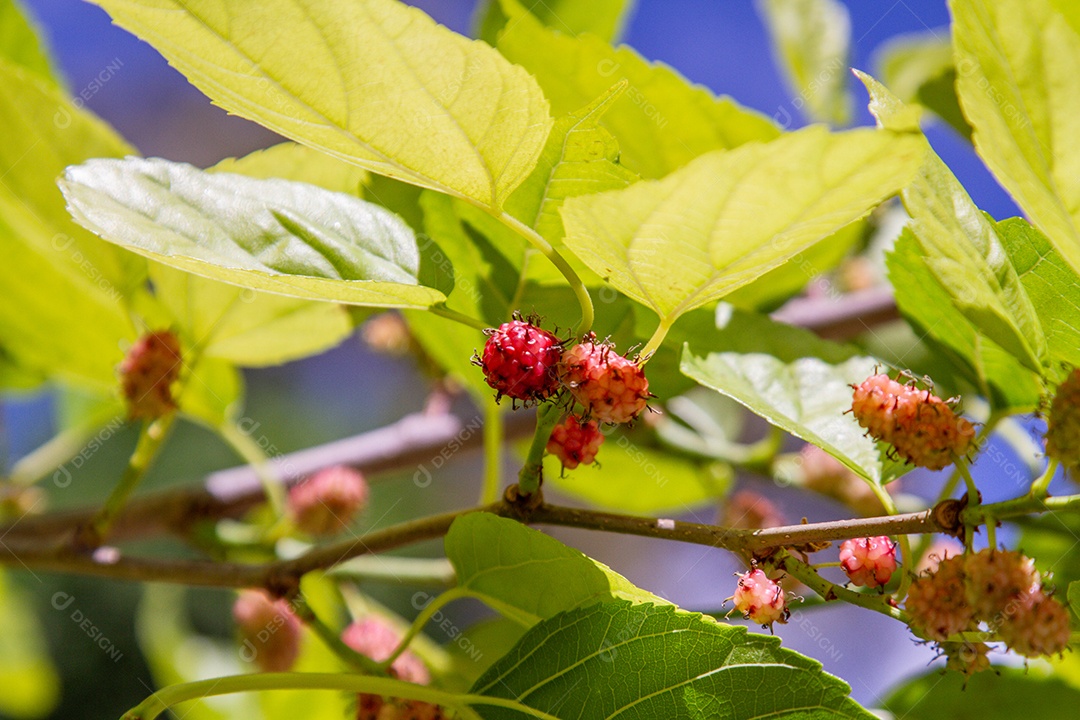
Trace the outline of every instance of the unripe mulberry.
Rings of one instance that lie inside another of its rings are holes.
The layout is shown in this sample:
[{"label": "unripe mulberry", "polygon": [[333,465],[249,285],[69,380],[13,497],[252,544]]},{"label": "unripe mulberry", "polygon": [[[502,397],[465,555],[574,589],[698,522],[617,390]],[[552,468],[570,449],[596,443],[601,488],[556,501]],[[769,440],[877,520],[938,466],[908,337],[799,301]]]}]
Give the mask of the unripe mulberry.
[{"label": "unripe mulberry", "polygon": [[964,418],[956,415],[949,405],[929,391],[903,385],[881,373],[854,387],[852,410],[857,421],[872,437],[891,444],[898,455],[910,463],[933,470],[940,470],[952,463],[953,457],[966,455],[973,446],[975,431],[971,423]]},{"label": "unripe mulberry", "polygon": [[963,556],[954,556],[942,560],[933,574],[917,578],[910,588],[904,605],[911,618],[912,626],[931,639],[941,642],[954,634],[968,629],[974,621],[974,612],[966,600],[965,561]]},{"label": "unripe mulberry", "polygon": [[941,648],[947,658],[946,669],[960,672],[970,678],[975,673],[991,669],[991,665],[988,655],[990,647],[984,643],[960,642],[962,643],[942,643]]},{"label": "unripe mulberry", "polygon": [[319,471],[290,490],[288,498],[289,509],[296,527],[302,531],[314,535],[329,535],[346,529],[356,514],[367,504],[369,489],[361,472],[347,466],[333,466]]},{"label": "unripe mulberry", "polygon": [[[368,616],[349,625],[343,632],[341,638],[344,643],[357,652],[379,662],[386,660],[397,647],[401,640],[400,634],[385,621],[375,616]],[[441,720],[443,713],[438,706],[423,702],[385,698],[377,694],[361,693],[358,697],[358,720]],[[425,685],[430,682],[430,675],[425,665],[411,650],[405,650],[391,665],[388,675],[409,682]]]},{"label": "unripe mulberry", "polygon": [[301,622],[284,600],[273,600],[262,590],[242,590],[233,605],[233,617],[239,629],[242,643],[240,654],[243,659],[254,662],[265,672],[284,672],[291,668],[299,655],[302,632]]},{"label": "unripe mulberry", "polygon": [[[385,621],[375,616],[369,616],[356,621],[349,625],[342,633],[341,639],[348,646],[357,652],[377,662],[385,661],[397,647],[401,640],[400,634]],[[426,667],[417,655],[410,650],[406,650],[396,659],[389,669],[392,676],[405,681],[425,685],[430,682],[430,676]]]},{"label": "unripe mulberry", "polygon": [[591,334],[583,341],[564,352],[558,371],[559,379],[583,408],[585,417],[592,418],[604,423],[628,423],[637,418],[646,408],[649,397],[648,382],[640,365],[618,354],[609,343],[597,343],[595,335]]},{"label": "unripe mulberry", "polygon": [[994,624],[998,614],[1006,613],[1011,601],[1026,595],[1033,589],[1039,587],[1039,579],[1032,560],[1018,552],[992,549],[987,548],[977,553],[965,555],[967,601],[978,619]]},{"label": "unripe mulberry", "polygon": [[604,439],[596,420],[583,421],[575,415],[569,415],[565,420],[554,427],[546,447],[547,452],[559,458],[564,468],[573,469],[582,464],[592,464]]},{"label": "unripe mulberry", "polygon": [[785,594],[779,583],[769,579],[761,569],[755,568],[739,576],[736,591],[730,599],[734,602],[735,609],[743,613],[744,617],[763,626],[771,626],[774,622],[786,623],[790,614],[786,606]]},{"label": "unripe mulberry", "polygon": [[1080,368],[1073,370],[1066,380],[1057,388],[1047,420],[1046,451],[1048,456],[1057,460],[1065,468],[1074,473],[1080,470]]},{"label": "unripe mulberry", "polygon": [[1006,618],[998,632],[1010,650],[1026,657],[1048,656],[1062,653],[1069,643],[1071,632],[1069,610],[1055,598],[1045,594],[1040,587],[1025,594],[1015,601],[1015,609]]},{"label": "unripe mulberry", "polygon": [[144,334],[131,346],[119,367],[123,395],[127,404],[129,418],[153,420],[176,410],[177,404],[172,391],[172,386],[179,378],[182,367],[181,347],[177,337],[172,331],[165,330]]},{"label": "unripe mulberry", "polygon": [[488,338],[481,357],[473,360],[482,368],[487,384],[497,391],[497,400],[504,396],[529,403],[544,400],[559,390],[559,383],[556,377],[556,367],[563,355],[561,341],[551,333],[523,320],[516,319],[497,328],[486,331]]},{"label": "unripe mulberry", "polygon": [[886,536],[848,539],[842,543],[840,551],[840,565],[854,585],[872,588],[883,586],[888,583],[897,567],[895,544]]},{"label": "unripe mulberry", "polygon": [[755,530],[783,526],[786,521],[779,509],[767,498],[755,492],[748,490],[740,490],[732,495],[725,501],[720,519],[720,525],[731,528]]},{"label": "unripe mulberry", "polygon": [[[809,443],[798,453],[798,462],[802,470],[801,485],[807,489],[832,498],[856,510],[860,515],[873,516],[885,514],[885,508],[867,481],[860,477],[853,471],[834,457],[818,446]],[[888,486],[890,491],[897,485],[895,481]]]}]

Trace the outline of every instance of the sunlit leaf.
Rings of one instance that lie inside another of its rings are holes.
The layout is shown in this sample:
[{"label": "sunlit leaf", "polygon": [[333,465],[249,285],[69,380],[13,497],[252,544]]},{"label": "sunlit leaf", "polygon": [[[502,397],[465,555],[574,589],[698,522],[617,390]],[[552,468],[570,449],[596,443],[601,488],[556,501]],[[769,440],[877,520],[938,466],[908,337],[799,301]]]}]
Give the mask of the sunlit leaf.
[{"label": "sunlit leaf", "polygon": [[849,76],[847,71],[850,40],[850,19],[846,7],[837,0],[759,0],[758,5],[762,12],[784,71],[809,119],[843,126],[849,122],[852,109],[852,98],[848,88]]},{"label": "sunlit leaf", "polygon": [[61,184],[72,213],[81,224],[108,240],[164,264],[216,280],[295,297],[371,306],[424,307],[444,299],[441,292],[418,284],[421,259],[414,233],[396,216],[378,206],[348,195],[333,193],[311,185],[274,179],[262,180],[225,173],[208,173],[182,163],[128,158],[122,161],[98,160],[68,169]]},{"label": "sunlit leaf", "polygon": [[630,86],[605,114],[601,122],[615,137],[621,147],[621,164],[644,177],[661,177],[709,150],[734,147],[750,141],[768,141],[778,136],[780,130],[762,115],[743,107],[726,97],[717,98],[707,88],[693,85],[663,63],[650,63],[628,46],[614,48],[602,39],[585,33],[576,37],[545,26],[517,2],[502,2],[512,20],[499,37],[498,48],[506,57],[535,74],[557,118],[582,109],[624,78]]},{"label": "sunlit leaf", "polygon": [[531,170],[552,124],[547,103],[535,80],[486,44],[465,38],[439,25],[421,11],[392,0],[360,0],[346,4],[316,0],[271,0],[222,6],[213,0],[98,0],[118,24],[153,45],[196,86],[228,111],[255,121],[280,134],[379,173],[460,196],[496,209]]},{"label": "sunlit leaf", "polygon": [[747,284],[863,215],[906,184],[923,160],[923,142],[918,137],[870,130],[857,130],[833,134],[820,127],[811,127],[764,144],[752,144],[729,151],[707,153],[662,180],[639,182],[625,189],[566,199],[561,210],[566,232],[565,244],[595,272],[625,294],[653,309],[668,326],[681,314],[715,300]]}]

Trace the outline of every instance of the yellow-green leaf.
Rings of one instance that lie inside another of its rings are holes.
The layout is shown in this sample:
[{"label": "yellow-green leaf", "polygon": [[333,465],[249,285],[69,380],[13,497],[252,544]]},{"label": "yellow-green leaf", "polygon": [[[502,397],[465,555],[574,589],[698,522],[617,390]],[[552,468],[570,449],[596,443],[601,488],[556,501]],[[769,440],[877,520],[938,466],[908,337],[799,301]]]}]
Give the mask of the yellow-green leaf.
[{"label": "yellow-green leaf", "polygon": [[847,69],[850,40],[850,19],[846,7],[837,0],[759,0],[758,4],[771,34],[776,53],[801,106],[811,120],[843,125],[850,121],[852,106]]},{"label": "yellow-green leaf", "polygon": [[0,704],[0,715],[21,719],[46,717],[53,709],[61,696],[59,678],[49,658],[46,645],[30,597],[10,581],[5,573],[0,572],[0,615],[4,620],[4,630],[0,635]]},{"label": "yellow-green leaf", "polygon": [[291,142],[286,142],[236,158],[228,158],[207,169],[212,172],[229,172],[263,179],[278,178],[312,184],[331,191],[358,194],[362,183],[366,181],[368,174],[361,168],[325,153],[306,146]]},{"label": "yellow-green leaf", "polygon": [[[915,179],[903,192],[904,204],[912,218],[911,226],[925,256],[926,265],[951,296],[953,304],[983,333],[1013,355],[1030,370],[1041,372],[1047,349],[1042,326],[992,223],[975,205],[963,187],[945,164],[928,146],[925,161]],[[870,92],[872,110],[882,127],[895,130],[908,129],[912,120],[911,111],[877,81],[862,73],[857,73]]]},{"label": "yellow-green leaf", "polygon": [[661,177],[703,153],[720,148],[733,148],[746,142],[772,140],[780,131],[769,119],[725,97],[718,98],[703,86],[695,86],[663,63],[650,63],[628,46],[614,48],[603,40],[587,33],[574,36],[546,27],[517,2],[503,1],[503,7],[512,19],[498,39],[499,51],[534,74],[552,106],[556,118],[580,110],[610,89],[613,84],[625,79],[630,87],[605,114],[601,122],[618,140],[621,150],[621,163],[644,177]]},{"label": "yellow-green leaf", "polygon": [[566,245],[595,272],[619,290],[656,311],[664,324],[670,325],[680,314],[715,300],[743,286],[860,217],[905,185],[921,163],[924,153],[921,137],[863,129],[833,134],[821,127],[811,127],[765,144],[750,144],[733,150],[708,153],[661,180],[640,182],[625,189],[567,199],[562,208]]},{"label": "yellow-green leaf", "polygon": [[268,0],[223,5],[215,0],[96,0],[117,23],[153,45],[196,86],[222,107],[287,137],[377,172],[497,208],[531,170],[552,124],[547,103],[536,81],[485,43],[470,40],[439,25],[421,11],[392,0]]},{"label": "yellow-green leaf", "polygon": [[43,79],[56,83],[53,67],[40,36],[39,30],[17,0],[0,0],[0,56],[35,73]]},{"label": "yellow-green leaf", "polygon": [[98,160],[68,169],[60,185],[78,222],[106,239],[159,262],[212,279],[289,296],[369,306],[426,307],[445,299],[441,292],[418,284],[421,256],[412,230],[388,210],[350,195],[334,193],[306,184],[273,179],[262,180],[226,173],[208,173],[182,163],[131,158],[122,161]]},{"label": "yellow-green leaf", "polygon": [[1007,189],[1035,225],[1041,230],[1076,271],[1080,271],[1080,145],[1075,141],[1080,132],[1080,32],[1047,0],[953,0],[951,4],[957,71],[957,90],[963,110],[974,130],[974,147],[1001,184]]}]

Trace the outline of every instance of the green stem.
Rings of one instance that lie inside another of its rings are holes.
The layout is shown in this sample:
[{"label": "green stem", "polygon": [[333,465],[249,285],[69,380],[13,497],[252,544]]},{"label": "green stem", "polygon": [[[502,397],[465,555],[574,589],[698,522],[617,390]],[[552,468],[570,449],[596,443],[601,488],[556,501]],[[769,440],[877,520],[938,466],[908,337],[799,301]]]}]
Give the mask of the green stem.
[{"label": "green stem", "polygon": [[349,647],[341,640],[340,633],[336,632],[319,618],[307,602],[302,597],[298,597],[293,606],[297,616],[307,624],[329,649],[348,665],[366,674],[373,675],[385,675],[384,669],[379,663]]},{"label": "green stem", "polygon": [[499,499],[502,483],[502,471],[504,428],[502,415],[499,406],[487,399],[483,410],[484,416],[483,432],[484,452],[484,473],[480,504],[491,504]]},{"label": "green stem", "polygon": [[[897,515],[897,510],[893,498],[884,487],[876,483],[871,483],[872,489],[888,515]],[[917,561],[913,558],[911,542],[909,536],[901,533],[898,537],[903,561],[908,568],[914,568]],[[894,596],[898,602],[905,598],[914,573],[906,572],[901,572],[899,585]]]},{"label": "green stem", "polygon": [[387,672],[397,658],[405,652],[415,637],[422,631],[424,627],[437,612],[451,602],[460,598],[473,596],[470,591],[462,587],[454,587],[440,594],[429,602],[421,611],[411,625],[408,631],[391,654],[383,661],[377,665],[381,673]]},{"label": "green stem", "polygon": [[110,529],[132,493],[141,481],[169,435],[176,418],[176,413],[174,412],[143,425],[136,447],[120,480],[114,488],[102,507],[95,515],[87,527],[80,532],[80,539],[82,543],[95,548],[107,538]]},{"label": "green stem", "polygon": [[536,429],[526,459],[519,473],[518,489],[521,495],[525,496],[534,494],[539,488],[542,480],[543,470],[543,459],[552,430],[564,414],[563,409],[553,403],[545,403],[538,408],[536,416]]},{"label": "green stem", "polygon": [[439,585],[448,586],[454,584],[456,576],[453,566],[444,558],[415,558],[386,555],[360,556],[329,570],[327,574],[337,579],[360,582],[384,582],[402,584],[409,583],[417,585]]},{"label": "green stem", "polygon": [[257,673],[253,674],[217,678],[169,686],[159,690],[123,716],[120,720],[152,720],[168,709],[182,702],[242,692],[274,690],[327,690],[354,693],[367,693],[420,701],[447,707],[464,709],[474,705],[486,705],[505,708],[542,720],[559,720],[557,717],[509,699],[471,694],[459,694],[389,678],[347,674],[319,673]]},{"label": "green stem", "polygon": [[[979,492],[971,475],[965,458],[954,456],[956,467],[960,473],[964,480],[966,488],[969,507],[980,505],[980,497]],[[966,524],[964,530],[964,540],[965,548],[969,551],[973,550],[974,525]],[[990,520],[987,525],[992,524],[993,520]]]},{"label": "green stem", "polygon": [[221,435],[240,457],[252,467],[262,486],[274,517],[279,519],[283,517],[285,512],[285,492],[284,488],[268,464],[268,459],[261,446],[247,434],[231,423],[225,423],[218,428]]},{"label": "green stem", "polygon": [[817,573],[813,567],[785,551],[780,557],[780,566],[789,574],[817,593],[827,602],[838,599],[857,606],[874,611],[905,623],[909,622],[906,613],[888,603],[884,596],[863,594],[828,581]]},{"label": "green stem", "polygon": [[1033,482],[1030,491],[1031,497],[1045,498],[1048,493],[1048,487],[1056,472],[1058,467],[1058,461],[1053,458],[1049,458],[1046,468],[1042,475]]},{"label": "green stem", "polygon": [[486,329],[490,326],[482,321],[460,312],[448,308],[444,306],[433,306],[428,309],[434,314],[472,328],[482,330]]},{"label": "green stem", "polygon": [[556,249],[535,230],[507,213],[503,212],[496,217],[505,225],[525,238],[541,253],[551,261],[564,277],[576,296],[580,306],[582,317],[577,330],[577,335],[581,336],[590,331],[594,320],[594,309],[590,295],[576,272]]},{"label": "green stem", "polygon": [[639,354],[643,362],[647,362],[664,341],[676,318],[674,317],[662,318],[653,334]]},{"label": "green stem", "polygon": [[88,441],[101,429],[102,436],[108,430],[110,435],[124,425],[123,412],[117,405],[111,403],[106,407],[101,409],[84,422],[61,432],[22,458],[14,464],[8,478],[15,485],[28,486],[37,482],[51,472],[57,470],[78,453],[82,452]]}]

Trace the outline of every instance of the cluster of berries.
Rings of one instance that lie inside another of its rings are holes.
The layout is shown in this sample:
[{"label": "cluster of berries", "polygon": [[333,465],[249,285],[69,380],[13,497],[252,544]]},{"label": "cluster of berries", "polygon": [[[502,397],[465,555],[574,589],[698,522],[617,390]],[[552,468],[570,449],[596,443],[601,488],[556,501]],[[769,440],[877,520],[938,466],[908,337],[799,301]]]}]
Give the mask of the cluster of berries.
[{"label": "cluster of berries", "polygon": [[948,403],[930,392],[912,385],[904,385],[883,374],[877,374],[854,386],[852,411],[857,421],[872,437],[892,445],[897,455],[913,465],[939,471],[952,463],[954,458],[965,455],[973,448],[975,429],[969,421],[955,413]]},{"label": "cluster of berries", "polygon": [[[264,672],[284,672],[290,670],[299,658],[303,624],[286,601],[272,598],[263,590],[243,590],[238,596],[233,608],[233,615],[240,634],[242,658],[254,663]],[[383,662],[391,655],[401,641],[401,635],[384,620],[374,615],[353,622],[342,632],[341,641],[355,651],[377,662]],[[372,694],[359,694],[357,720],[440,720],[445,716],[440,706],[413,700],[404,700]],[[395,659],[388,670],[388,676],[424,686],[430,683],[430,673],[420,658],[407,649]]]},{"label": "cluster of berries", "polygon": [[897,568],[896,551],[896,544],[886,536],[878,536],[845,540],[840,546],[840,564],[852,584],[869,588],[881,587],[887,584]]},{"label": "cluster of berries", "polygon": [[1067,608],[1045,590],[1031,559],[1015,551],[985,549],[979,552],[946,557],[940,561],[936,569],[914,580],[904,605],[911,618],[912,627],[920,634],[937,642],[949,657],[950,666],[970,674],[989,666],[985,648],[972,643],[947,643],[947,639],[957,633],[977,629],[981,623],[998,636],[1009,649],[1025,657],[1049,656],[1060,653],[1067,647],[1070,637],[1070,620]]},{"label": "cluster of berries", "polygon": [[175,333],[166,330],[144,334],[130,348],[118,368],[120,376],[122,393],[126,402],[130,419],[154,420],[176,410],[177,405],[172,386],[179,378],[182,367],[181,345]]},{"label": "cluster of berries", "polygon": [[487,332],[488,339],[481,355],[473,360],[482,368],[487,384],[497,391],[497,400],[505,396],[527,405],[560,398],[564,390],[581,409],[570,413],[553,431],[546,449],[570,469],[593,462],[604,437],[599,428],[600,423],[617,424],[633,422],[645,409],[649,398],[648,382],[639,363],[618,354],[610,343],[600,342],[592,332],[566,350],[564,341],[536,324],[536,320],[515,319]]},{"label": "cluster of berries", "polygon": [[1063,383],[1059,385],[1052,402],[1047,420],[1046,445],[1046,454],[1057,461],[1075,477],[1080,473],[1080,369],[1074,369]]}]

